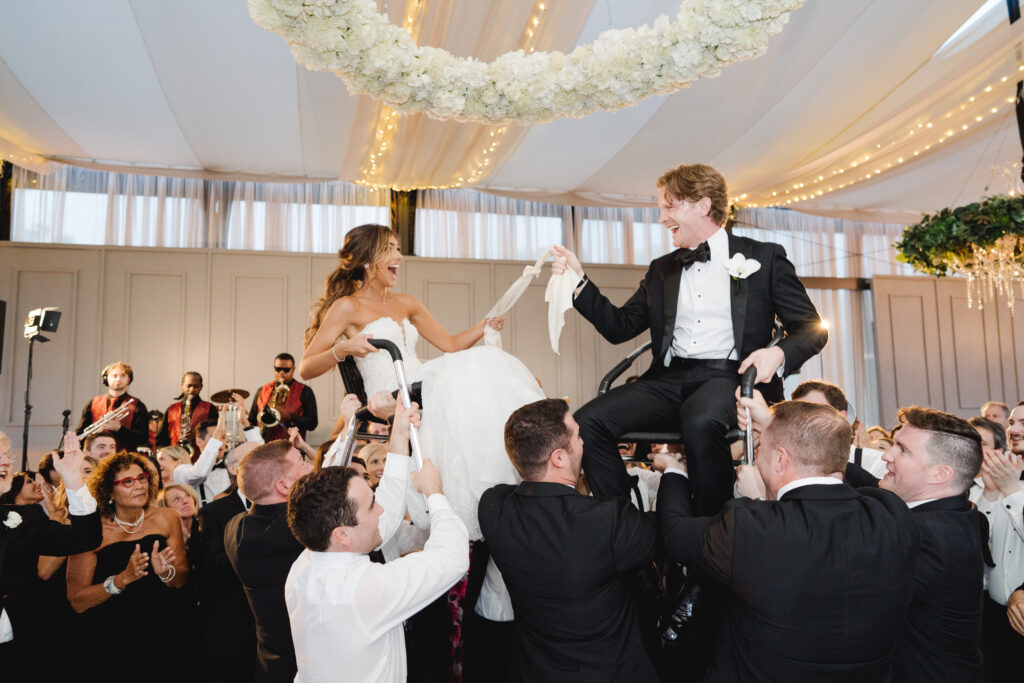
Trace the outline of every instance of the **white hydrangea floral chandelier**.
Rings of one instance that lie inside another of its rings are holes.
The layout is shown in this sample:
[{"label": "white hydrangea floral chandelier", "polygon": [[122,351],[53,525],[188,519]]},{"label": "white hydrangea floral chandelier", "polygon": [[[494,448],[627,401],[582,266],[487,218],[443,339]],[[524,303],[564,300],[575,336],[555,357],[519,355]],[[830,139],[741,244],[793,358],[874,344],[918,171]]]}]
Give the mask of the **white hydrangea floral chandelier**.
[{"label": "white hydrangea floral chandelier", "polygon": [[661,15],[652,26],[604,31],[593,43],[578,47],[567,55],[560,52],[508,52],[489,63],[457,57],[442,49],[416,45],[409,33],[378,12],[374,0],[249,0],[250,17],[261,27],[285,37],[297,62],[311,69],[332,71],[344,79],[352,91],[372,96],[405,113],[424,112],[432,118],[495,124],[511,121],[538,123],[564,117],[583,117],[599,109],[612,111],[635,104],[650,96],[678,91],[697,79],[717,76],[725,65],[764,54],[769,37],[781,31],[790,14],[807,0],[685,0],[674,22]]}]

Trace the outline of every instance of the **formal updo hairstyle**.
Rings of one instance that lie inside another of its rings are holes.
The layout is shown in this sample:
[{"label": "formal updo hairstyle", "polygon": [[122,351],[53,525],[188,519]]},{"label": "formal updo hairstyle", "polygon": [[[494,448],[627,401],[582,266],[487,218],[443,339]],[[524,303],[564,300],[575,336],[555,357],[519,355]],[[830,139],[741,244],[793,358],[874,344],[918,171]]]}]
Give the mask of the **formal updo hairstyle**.
[{"label": "formal updo hairstyle", "polygon": [[311,310],[311,323],[304,336],[304,347],[307,347],[321,326],[327,311],[336,299],[353,294],[360,289],[368,273],[372,276],[378,259],[389,251],[389,239],[398,237],[390,227],[376,224],[365,224],[352,229],[347,233],[343,247],[338,252],[339,262],[336,268],[326,279],[324,296],[315,303]]},{"label": "formal updo hairstyle", "polygon": [[121,451],[114,455],[103,459],[93,472],[88,481],[88,488],[97,504],[97,509],[103,517],[109,519],[113,517],[115,510],[112,498],[115,479],[119,478],[119,474],[134,465],[140,467],[143,472],[148,474],[148,489],[147,507],[156,502],[158,491],[158,479],[156,470],[148,458],[135,452]]}]

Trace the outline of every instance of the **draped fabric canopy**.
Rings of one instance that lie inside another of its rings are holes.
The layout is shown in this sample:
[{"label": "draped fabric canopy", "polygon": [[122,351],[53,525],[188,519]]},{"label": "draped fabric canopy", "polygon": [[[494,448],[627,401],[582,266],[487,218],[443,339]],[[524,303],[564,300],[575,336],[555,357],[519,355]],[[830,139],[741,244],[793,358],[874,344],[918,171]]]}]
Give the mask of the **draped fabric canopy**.
[{"label": "draped fabric canopy", "polygon": [[[991,172],[1021,159],[1012,106],[1023,22],[1009,25],[1003,0],[809,0],[770,42],[766,56],[727,67],[720,77],[699,82],[675,94],[653,97],[630,109],[535,125],[482,126],[398,115],[368,97],[351,95],[338,77],[297,66],[283,39],[254,25],[243,2],[117,0],[25,2],[3,0],[0,9],[0,154],[21,166],[45,172],[53,161],[149,174],[240,180],[337,180],[404,187],[465,185],[519,199],[596,206],[649,206],[656,177],[666,169],[684,161],[711,163],[724,173],[741,204],[779,203],[808,213],[883,222],[908,222],[925,212],[1007,190],[1007,179]],[[549,2],[535,25],[538,4],[516,0],[392,0],[387,6],[394,23],[407,26],[419,42],[488,60],[509,49],[566,50],[591,41],[605,28],[637,26],[678,10],[679,0],[561,0]]]}]

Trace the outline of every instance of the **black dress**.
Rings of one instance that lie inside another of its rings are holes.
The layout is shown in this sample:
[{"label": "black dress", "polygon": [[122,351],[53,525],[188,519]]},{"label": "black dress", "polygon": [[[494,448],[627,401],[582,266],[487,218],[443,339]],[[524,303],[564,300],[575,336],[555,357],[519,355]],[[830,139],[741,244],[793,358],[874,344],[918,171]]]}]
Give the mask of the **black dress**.
[{"label": "black dress", "polygon": [[[182,633],[175,631],[179,621],[175,619],[177,590],[163,584],[150,565],[147,575],[125,587],[123,592],[90,609],[83,613],[83,634],[102,634],[109,647],[107,654],[115,657],[113,661],[108,657],[98,657],[96,662],[89,662],[99,668],[94,673],[99,677],[110,677],[114,665],[119,673],[114,678],[142,675],[149,681],[169,681],[185,672],[154,662],[153,650],[163,644],[180,641]],[[160,541],[159,549],[166,548],[166,537],[150,533],[138,540],[120,541],[99,549],[96,553],[96,566],[92,580],[93,584],[102,584],[106,578],[124,571],[137,543],[143,552],[152,553],[153,541]]]}]

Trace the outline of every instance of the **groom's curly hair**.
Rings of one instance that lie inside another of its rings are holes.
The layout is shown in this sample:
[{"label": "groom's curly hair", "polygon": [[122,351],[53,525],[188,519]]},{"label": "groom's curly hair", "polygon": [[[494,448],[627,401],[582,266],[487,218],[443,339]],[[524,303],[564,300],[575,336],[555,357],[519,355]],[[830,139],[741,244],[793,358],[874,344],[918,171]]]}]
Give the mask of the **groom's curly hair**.
[{"label": "groom's curly hair", "polygon": [[505,447],[511,461],[524,480],[536,479],[544,473],[551,453],[560,448],[567,449],[570,445],[571,433],[565,422],[565,417],[569,410],[568,402],[561,399],[544,399],[526,405],[513,412],[506,423],[504,433]]},{"label": "groom's curly hair", "polygon": [[709,217],[718,225],[725,225],[729,212],[729,204],[727,184],[723,176],[713,167],[702,164],[683,164],[664,173],[657,181],[657,187],[662,189],[674,199],[696,202],[707,196],[711,202]]}]

